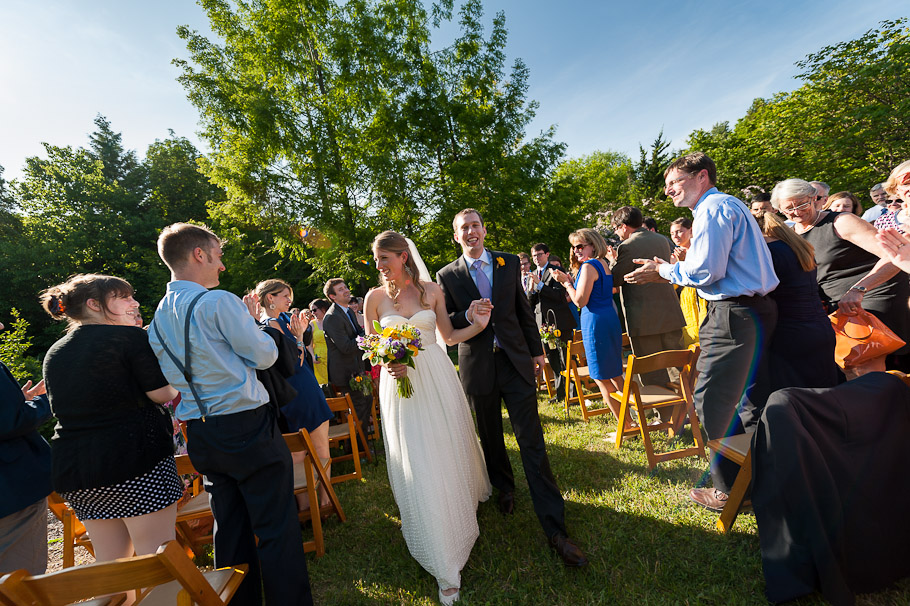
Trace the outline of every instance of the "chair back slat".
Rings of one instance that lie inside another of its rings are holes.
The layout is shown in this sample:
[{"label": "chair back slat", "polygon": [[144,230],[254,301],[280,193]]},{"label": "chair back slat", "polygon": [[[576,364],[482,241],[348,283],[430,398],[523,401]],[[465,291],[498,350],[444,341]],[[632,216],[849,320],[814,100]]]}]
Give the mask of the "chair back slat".
[{"label": "chair back slat", "polygon": [[637,357],[633,355],[629,356],[628,369],[627,374],[643,374],[672,367],[683,367],[688,365],[691,361],[693,353],[689,348],[684,350],[668,350],[645,356]]}]

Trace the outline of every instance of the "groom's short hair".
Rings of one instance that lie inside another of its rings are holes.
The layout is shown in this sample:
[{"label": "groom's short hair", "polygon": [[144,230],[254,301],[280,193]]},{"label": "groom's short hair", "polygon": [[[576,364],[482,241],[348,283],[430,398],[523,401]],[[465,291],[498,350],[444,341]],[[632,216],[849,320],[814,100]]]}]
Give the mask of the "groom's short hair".
[{"label": "groom's short hair", "polygon": [[473,208],[465,208],[457,213],[453,219],[453,230],[455,230],[457,221],[459,217],[463,217],[469,214],[476,214],[478,217],[482,226],[485,226],[484,221],[482,216],[480,212]]}]

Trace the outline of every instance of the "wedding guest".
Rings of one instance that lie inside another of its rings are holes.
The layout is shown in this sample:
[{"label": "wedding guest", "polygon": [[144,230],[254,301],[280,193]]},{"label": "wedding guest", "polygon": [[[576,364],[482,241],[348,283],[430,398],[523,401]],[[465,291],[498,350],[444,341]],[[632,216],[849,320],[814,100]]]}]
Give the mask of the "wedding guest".
[{"label": "wedding guest", "polygon": [[656,220],[652,217],[643,217],[642,224],[646,230],[656,233],[658,233],[658,226]]},{"label": "wedding guest", "polygon": [[38,429],[52,417],[44,380],[33,386],[29,379],[21,388],[7,366],[0,361],[0,461],[5,462],[0,468],[0,494],[4,495],[0,503],[0,574],[22,569],[33,575],[44,574],[47,567],[48,547],[46,498],[52,490],[51,479],[51,451],[47,443],[38,433]]},{"label": "wedding guest", "polygon": [[[837,213],[815,209],[813,201],[816,189],[802,179],[788,179],[777,184],[772,192],[772,204],[794,222],[794,230],[813,245],[818,266],[818,282],[821,288],[823,301],[830,312],[837,308],[850,315],[864,309],[875,315],[906,342],[910,336],[910,320],[906,311],[910,289],[907,277],[889,262],[880,258],[886,255],[875,239],[876,229],[851,213]],[[906,366],[902,356],[909,350],[906,346],[894,353],[887,363],[901,371]],[[870,363],[864,370],[884,370],[884,358]]]},{"label": "wedding guest", "polygon": [[775,212],[770,201],[771,197],[769,193],[762,192],[755,195],[752,199],[750,205],[750,211],[753,216],[757,218],[764,212]]},{"label": "wedding guest", "polygon": [[[706,315],[707,309],[705,300],[699,297],[696,288],[689,286],[679,287],[679,302],[686,324],[683,328],[683,335],[682,346],[686,347],[699,343],[698,330]],[[691,244],[692,226],[692,221],[684,216],[673,221],[670,229],[671,239],[676,245],[670,262],[676,262],[685,260],[686,254]]]},{"label": "wedding guest", "polygon": [[[666,193],[676,206],[690,208],[694,215],[692,241],[685,260],[674,264],[644,259],[640,269],[624,277],[627,283],[646,283],[663,280],[682,286],[693,286],[707,302],[708,313],[699,333],[702,352],[698,361],[699,378],[694,395],[696,410],[709,439],[744,433],[745,428],[755,424],[767,397],[768,384],[766,350],[776,322],[776,303],[767,295],[778,286],[770,253],[757,223],[747,207],[735,197],[719,192],[716,187],[716,167],[712,159],[700,151],[676,159],[665,171]],[[694,488],[688,494],[694,502],[712,511],[722,511],[740,467],[722,457],[715,457],[711,467],[714,489]]]},{"label": "wedding guest", "polygon": [[774,270],[781,284],[769,294],[777,302],[778,314],[777,324],[768,349],[770,392],[786,387],[832,387],[839,382],[840,374],[834,359],[835,335],[820,299],[813,247],[791,229],[774,213],[763,213],[758,219],[773,260]]},{"label": "wedding guest", "polygon": [[830,191],[830,186],[826,183],[819,181],[811,181],[810,183],[816,191],[815,204],[816,209],[822,209],[827,205],[828,195]]},{"label": "wedding guest", "polygon": [[518,254],[521,277],[522,287],[525,293],[530,297],[532,291],[531,288],[532,284],[531,259],[530,255],[528,253],[520,252]]},{"label": "wedding guest", "polygon": [[68,332],[49,349],[42,364],[47,392],[57,423],[52,441],[53,488],[69,503],[90,534],[97,560],[102,561],[152,553],[163,543],[175,539],[176,508],[184,487],[176,471],[170,414],[160,405],[177,397],[177,391],[169,385],[151,348],[147,332],[137,327],[135,317],[139,305],[128,282],[113,276],[89,274],[76,276],[41,293],[41,304],[53,319],[68,321]]},{"label": "wedding guest", "polygon": [[[909,241],[907,235],[910,231],[906,228],[910,214],[907,209],[903,208],[896,218],[895,225],[885,227],[877,234],[876,239],[883,248],[889,261],[905,272],[910,272],[910,262],[908,262],[908,254],[910,249],[904,248]],[[886,194],[905,200],[910,200],[910,160],[902,163],[893,169],[885,184]]]},{"label": "wedding guest", "polygon": [[860,216],[862,212],[861,206],[857,197],[849,191],[842,191],[830,196],[822,210],[829,210],[833,212],[848,212]]},{"label": "wedding guest", "polygon": [[[623,279],[624,275],[637,269],[633,259],[651,259],[658,257],[668,262],[671,257],[670,243],[667,238],[643,227],[641,209],[625,205],[614,212],[612,218],[612,228],[621,240],[616,252],[616,260],[611,266],[614,287],[619,287],[626,329],[634,355],[639,357],[663,351],[680,349],[682,341],[682,330],[686,322],[673,286],[668,283],[626,284]],[[664,385],[679,378],[677,373],[663,369],[640,376],[641,383],[645,385]]]},{"label": "wedding guest", "polygon": [[[257,284],[254,293],[261,308],[261,316],[257,319],[261,324],[278,329],[298,353],[295,373],[286,380],[297,392],[296,397],[282,406],[280,412],[287,424],[281,429],[291,434],[305,428],[311,435],[319,457],[323,460],[329,459],[329,422],[334,416],[326,401],[325,396],[311,369],[303,360],[304,347],[303,334],[310,323],[302,313],[289,314],[294,295],[289,283],[279,279],[269,279]],[[297,494],[298,507],[302,512],[310,508],[308,494]],[[330,502],[324,488],[320,486],[320,506],[327,506]],[[292,453],[294,463],[303,463],[306,452]]]},{"label": "wedding guest", "polygon": [[314,371],[317,381],[321,385],[326,385],[328,382],[328,374],[327,365],[328,353],[325,335],[322,325],[324,317],[331,305],[329,301],[325,299],[315,299],[308,304],[310,310],[313,315],[313,319],[309,322],[313,329],[313,345]]},{"label": "wedding guest", "polygon": [[[550,255],[549,247],[543,243],[537,243],[532,248],[531,255],[536,266],[535,271],[530,272],[529,301],[539,328],[548,323],[560,331],[560,336],[556,338],[564,345],[570,340],[577,325],[565,297],[566,291],[559,283],[549,263]],[[544,342],[545,353],[555,377],[555,401],[564,401],[567,389],[571,389],[564,374],[565,364],[562,351],[557,347],[550,347],[549,343]]]},{"label": "wedding guest", "polygon": [[[149,328],[150,341],[165,374],[183,395],[176,415],[187,423],[188,453],[194,467],[205,476],[215,521],[214,556],[216,568],[248,563],[249,572],[230,603],[237,606],[260,605],[264,594],[266,603],[286,605],[313,604],[293,489],[293,469],[291,455],[278,429],[276,413],[268,403],[268,394],[256,377],[256,369],[267,369],[275,363],[279,352],[272,338],[258,328],[246,304],[230,292],[215,289],[223,270],[221,240],[206,227],[179,223],[164,228],[158,239],[158,253],[171,271],[171,280]],[[188,381],[177,363],[192,355],[192,384]],[[183,340],[189,325],[189,344]]]},{"label": "wedding guest", "polygon": [[903,212],[906,207],[902,199],[889,199],[886,206],[887,211],[874,221],[873,226],[878,230],[888,228],[893,228],[903,232],[906,231],[907,213]]},{"label": "wedding guest", "polygon": [[870,190],[870,196],[875,205],[863,212],[862,219],[870,223],[872,223],[887,211],[886,207],[888,200],[888,195],[884,188],[884,183],[876,183]]},{"label": "wedding guest", "polygon": [[350,382],[353,377],[364,374],[363,352],[359,349],[356,338],[365,334],[363,328],[350,305],[353,298],[349,289],[342,278],[332,278],[324,284],[323,293],[333,303],[324,316],[322,326],[326,338],[328,354],[328,378],[337,393],[349,393],[357,416],[365,435],[370,435],[369,427],[372,411],[372,396],[350,388]]},{"label": "wedding guest", "polygon": [[590,378],[598,385],[604,401],[613,412],[616,418],[620,419],[619,406],[609,393],[622,390],[621,325],[613,303],[613,277],[605,257],[607,253],[607,244],[599,233],[591,229],[583,228],[570,234],[569,239],[574,255],[569,263],[575,280],[564,272],[556,272],[556,278],[566,289],[572,300],[581,310],[581,329]]}]

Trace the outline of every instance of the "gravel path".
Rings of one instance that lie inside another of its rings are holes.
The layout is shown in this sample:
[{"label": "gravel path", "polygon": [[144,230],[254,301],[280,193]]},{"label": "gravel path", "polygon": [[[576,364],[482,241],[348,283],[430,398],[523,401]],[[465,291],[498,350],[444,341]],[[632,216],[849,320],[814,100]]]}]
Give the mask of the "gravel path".
[{"label": "gravel path", "polygon": [[[47,510],[48,530],[48,572],[56,571],[61,569],[63,564],[63,523],[54,516],[52,512]],[[94,562],[94,558],[84,547],[77,547],[75,550],[75,561],[76,565],[88,564]]]}]

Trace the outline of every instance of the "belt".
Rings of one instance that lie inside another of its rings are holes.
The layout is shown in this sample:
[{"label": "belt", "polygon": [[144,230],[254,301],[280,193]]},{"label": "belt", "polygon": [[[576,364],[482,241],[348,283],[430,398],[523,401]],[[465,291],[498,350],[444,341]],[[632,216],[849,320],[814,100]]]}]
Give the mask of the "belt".
[{"label": "belt", "polygon": [[714,301],[717,302],[725,302],[738,303],[744,305],[749,305],[757,303],[763,301],[767,298],[767,295],[757,295],[745,295],[723,299],[720,301]]}]

